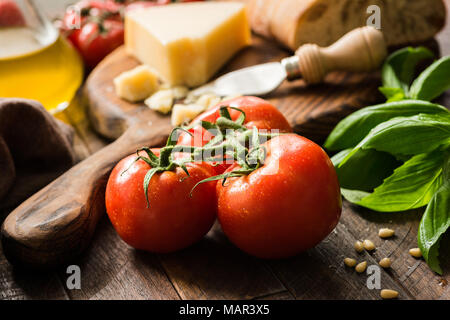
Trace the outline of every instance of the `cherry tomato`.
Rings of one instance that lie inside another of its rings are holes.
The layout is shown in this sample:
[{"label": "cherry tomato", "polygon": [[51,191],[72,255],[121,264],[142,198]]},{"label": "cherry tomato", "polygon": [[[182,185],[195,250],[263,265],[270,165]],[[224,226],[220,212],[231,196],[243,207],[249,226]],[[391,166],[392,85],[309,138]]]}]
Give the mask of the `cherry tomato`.
[{"label": "cherry tomato", "polygon": [[100,62],[105,56],[123,43],[124,31],[122,22],[111,20],[105,20],[100,27],[99,23],[89,22],[84,25],[79,32],[74,32],[70,38],[81,54],[86,64],[90,68],[92,68]]},{"label": "cherry tomato", "polygon": [[[149,206],[147,206],[143,185],[144,178],[150,167],[147,163],[142,160],[135,161],[137,155],[131,155],[119,162],[113,170],[108,180],[105,197],[107,213],[112,224],[122,239],[134,248],[154,252],[163,253],[175,251],[186,247],[200,240],[210,229],[215,221],[217,208],[215,188],[215,182],[202,183],[194,190],[191,198],[190,193],[196,183],[215,174],[211,167],[196,163],[186,164],[190,177],[179,167],[174,170],[154,174],[149,183],[148,194]],[[158,150],[152,149],[157,155]]]},{"label": "cherry tomato", "polygon": [[[71,8],[73,10],[67,10],[63,18],[62,25],[63,30],[67,32],[72,30],[74,32],[80,29],[90,18],[95,17],[100,17],[103,15],[108,15],[107,19],[111,20],[122,21],[122,18],[120,13],[121,5],[111,0],[107,1],[101,1],[83,0],[78,2]],[[79,29],[74,29],[75,27],[79,27]],[[79,22],[80,26],[76,26]]]},{"label": "cherry tomato", "polygon": [[0,27],[25,26],[25,19],[16,3],[12,0],[0,0]]},{"label": "cherry tomato", "polygon": [[[292,129],[287,120],[277,108],[267,101],[257,97],[249,96],[244,96],[221,102],[214,107],[201,114],[194,119],[191,123],[198,123],[201,121],[215,122],[220,116],[219,110],[221,106],[227,106],[240,109],[245,112],[246,117],[244,124],[246,127],[251,128],[255,126],[259,129],[269,130],[276,129],[282,132],[292,132]],[[212,135],[199,124],[188,130],[192,135],[183,132],[178,139],[177,144],[181,145],[201,147],[211,140]],[[239,111],[229,108],[229,112],[233,120],[237,120],[241,114]],[[221,173],[231,165],[224,163],[216,167],[218,173]]]},{"label": "cherry tomato", "polygon": [[[279,258],[290,257],[315,246],[329,234],[337,224],[341,213],[341,197],[336,172],[328,156],[318,145],[303,137],[293,134],[288,134],[273,138],[264,144],[267,152],[265,163],[247,176],[229,178],[223,187],[221,181],[217,182],[218,216],[223,231],[233,244],[249,254],[262,258]],[[239,168],[235,163],[226,172]]]}]

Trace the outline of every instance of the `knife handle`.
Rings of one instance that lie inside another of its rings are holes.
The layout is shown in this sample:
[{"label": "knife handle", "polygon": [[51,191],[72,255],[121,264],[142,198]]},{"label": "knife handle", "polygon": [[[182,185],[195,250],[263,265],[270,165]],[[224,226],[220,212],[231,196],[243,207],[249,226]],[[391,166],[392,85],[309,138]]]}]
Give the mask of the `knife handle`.
[{"label": "knife handle", "polygon": [[316,83],[321,82],[328,73],[332,71],[366,72],[375,70],[380,67],[387,55],[387,47],[382,32],[372,27],[367,26],[352,30],[345,35],[329,47],[320,47],[315,44],[307,44],[303,45],[296,51],[295,56],[284,59],[282,62],[286,69],[288,79],[291,80],[297,79],[302,77],[307,83]]}]

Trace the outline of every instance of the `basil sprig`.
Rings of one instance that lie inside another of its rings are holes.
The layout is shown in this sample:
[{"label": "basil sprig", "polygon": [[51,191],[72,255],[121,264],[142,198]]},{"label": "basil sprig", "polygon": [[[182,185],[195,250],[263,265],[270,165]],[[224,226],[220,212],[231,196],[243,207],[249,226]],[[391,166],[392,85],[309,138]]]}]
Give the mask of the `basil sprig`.
[{"label": "basil sprig", "polygon": [[450,226],[450,113],[445,107],[429,102],[450,88],[450,57],[444,57],[434,62],[415,79],[416,70],[419,65],[434,56],[429,50],[419,47],[398,50],[387,59],[382,70],[382,78],[383,86],[379,89],[389,99],[386,103],[364,108],[343,119],[330,134],[324,145],[328,150],[339,151],[332,159],[341,185],[342,195],[351,202],[379,212],[396,212],[427,206],[419,227],[418,244],[426,261],[435,272],[442,273],[438,259],[439,241]]},{"label": "basil sprig", "polygon": [[382,68],[382,78],[383,86],[379,89],[386,97],[390,101],[402,99],[408,96],[409,87],[412,81],[418,64],[422,61],[432,59],[434,56],[432,52],[423,47],[414,48],[408,47],[403,49],[402,49],[395,52],[388,57]]},{"label": "basil sprig", "polygon": [[450,226],[450,154],[447,154],[446,162],[443,168],[443,182],[440,188],[436,192],[431,199],[420,222],[418,233],[418,243],[424,257],[432,269],[441,274],[443,273],[439,265],[438,254],[439,242],[443,235]]},{"label": "basil sprig", "polygon": [[349,148],[355,146],[359,142],[376,126],[395,117],[404,116],[412,116],[420,113],[425,114],[449,113],[445,107],[425,101],[413,100],[403,100],[401,101],[381,104],[364,108],[357,111],[347,117],[340,122],[338,124],[328,137],[324,145],[328,150],[339,150]]}]

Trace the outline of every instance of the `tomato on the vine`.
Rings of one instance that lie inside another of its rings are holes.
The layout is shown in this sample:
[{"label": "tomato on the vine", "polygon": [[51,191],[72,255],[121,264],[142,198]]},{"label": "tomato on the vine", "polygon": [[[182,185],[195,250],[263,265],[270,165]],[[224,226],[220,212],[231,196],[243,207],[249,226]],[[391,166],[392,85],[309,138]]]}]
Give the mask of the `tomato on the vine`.
[{"label": "tomato on the vine", "polygon": [[[267,154],[264,164],[249,174],[238,177],[229,177],[223,186],[221,181],[217,182],[218,216],[223,231],[232,243],[249,254],[262,258],[282,258],[292,256],[315,246],[329,234],[337,224],[341,213],[341,196],[336,172],[328,156],[318,145],[303,137],[293,134],[288,134],[273,138],[261,146],[266,148]],[[234,164],[225,173],[238,169],[240,165]]]},{"label": "tomato on the vine", "polygon": [[[339,220],[342,206],[339,183],[332,162],[322,148],[306,138],[290,133],[291,128],[280,112],[270,103],[256,97],[241,97],[223,103],[199,116],[189,130],[190,134],[184,132],[180,138],[173,133],[186,130],[176,127],[172,132],[165,147],[157,150],[141,149],[140,153],[123,159],[112,171],[106,189],[106,206],[111,222],[123,240],[135,248],[156,252],[170,252],[186,247],[202,238],[211,227],[217,214],[223,231],[230,241],[245,252],[260,258],[281,258],[293,256],[318,244],[334,229]],[[234,161],[228,169],[222,164],[221,172],[211,166],[210,162],[216,162],[217,156],[224,158],[230,157]],[[211,142],[212,136],[206,129],[218,128],[218,136]],[[197,159],[205,153],[212,152],[205,158]],[[223,150],[233,149],[223,156]],[[261,132],[265,128],[270,132]],[[201,134],[200,140],[195,136]]]},{"label": "tomato on the vine", "polygon": [[[242,113],[234,108],[239,109],[245,113],[244,127],[251,128],[255,126],[259,129],[270,131],[274,129],[284,133],[292,132],[292,129],[288,122],[281,112],[273,105],[267,101],[257,97],[249,96],[243,96],[220,102],[220,103],[196,117],[191,123],[195,125],[187,130],[192,134],[182,133],[179,138],[177,144],[181,145],[202,147],[212,139],[212,134],[202,127],[200,122],[205,121],[215,123],[220,116],[220,106],[227,106],[232,120],[236,120]],[[216,167],[218,173],[222,173],[231,164],[223,163]]]},{"label": "tomato on the vine", "polygon": [[98,64],[105,56],[123,43],[124,30],[122,22],[113,20],[105,20],[101,25],[94,22],[89,22],[82,27],[78,32],[72,34],[70,38],[75,46],[81,54],[87,66],[91,68]]},{"label": "tomato on the vine", "polygon": [[[215,182],[210,182],[199,185],[190,195],[192,190],[196,183],[215,174],[210,166],[199,163],[190,163],[186,164],[189,176],[179,167],[169,171],[157,172],[152,176],[148,186],[148,206],[143,185],[144,178],[151,167],[143,160],[136,161],[137,155],[130,155],[119,162],[113,170],[108,180],[105,197],[107,213],[112,224],[122,239],[134,248],[160,253],[172,252],[186,247],[200,240],[211,228],[216,218],[217,206],[215,188]],[[152,149],[155,154],[159,155],[159,149]]]}]

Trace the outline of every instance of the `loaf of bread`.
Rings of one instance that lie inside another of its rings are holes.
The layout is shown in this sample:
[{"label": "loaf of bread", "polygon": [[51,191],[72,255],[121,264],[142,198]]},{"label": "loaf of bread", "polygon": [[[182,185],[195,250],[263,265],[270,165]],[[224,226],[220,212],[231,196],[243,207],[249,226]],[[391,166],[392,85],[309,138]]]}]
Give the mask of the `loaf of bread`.
[{"label": "loaf of bread", "polygon": [[380,9],[381,27],[388,45],[401,45],[421,42],[433,37],[445,24],[446,10],[442,0],[239,0],[247,3],[250,22],[253,30],[257,33],[267,37],[274,38],[290,49],[295,50],[304,43],[315,43],[321,46],[329,46],[343,35],[354,28],[366,25],[371,13],[367,13],[367,8],[372,5],[377,5]]}]

